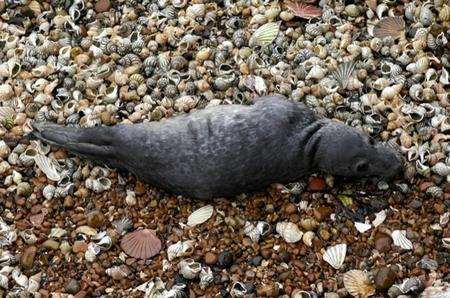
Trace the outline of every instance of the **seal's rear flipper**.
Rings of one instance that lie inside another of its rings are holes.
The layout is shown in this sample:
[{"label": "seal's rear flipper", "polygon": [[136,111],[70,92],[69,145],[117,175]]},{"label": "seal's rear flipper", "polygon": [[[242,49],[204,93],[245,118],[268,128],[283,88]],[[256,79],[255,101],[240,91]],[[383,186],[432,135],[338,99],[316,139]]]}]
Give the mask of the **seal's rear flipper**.
[{"label": "seal's rear flipper", "polygon": [[74,153],[94,159],[105,160],[112,157],[111,143],[113,139],[111,128],[107,127],[78,128],[72,127],[66,127],[52,123],[42,122],[37,122],[32,125],[34,129],[29,135],[50,144],[65,148]]}]

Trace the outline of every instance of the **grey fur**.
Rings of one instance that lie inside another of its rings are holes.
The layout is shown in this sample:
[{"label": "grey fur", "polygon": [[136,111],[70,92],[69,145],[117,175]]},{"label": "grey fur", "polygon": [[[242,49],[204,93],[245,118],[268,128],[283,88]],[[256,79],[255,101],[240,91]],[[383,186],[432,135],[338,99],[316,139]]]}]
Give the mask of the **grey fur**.
[{"label": "grey fur", "polygon": [[274,182],[287,183],[318,170],[333,174],[350,177],[379,176],[389,178],[395,176],[401,169],[401,163],[394,150],[379,144],[373,144],[368,136],[356,129],[327,119],[318,120],[312,111],[300,103],[290,101],[281,96],[267,96],[258,99],[252,106],[232,105],[224,105],[208,108],[162,121],[129,125],[118,125],[110,127],[80,128],[63,127],[48,123],[35,123],[34,136],[51,144],[57,145],[89,158],[101,161],[112,166],[129,170],[143,181],[173,193],[203,199],[218,197],[229,197],[245,192],[259,190]]}]

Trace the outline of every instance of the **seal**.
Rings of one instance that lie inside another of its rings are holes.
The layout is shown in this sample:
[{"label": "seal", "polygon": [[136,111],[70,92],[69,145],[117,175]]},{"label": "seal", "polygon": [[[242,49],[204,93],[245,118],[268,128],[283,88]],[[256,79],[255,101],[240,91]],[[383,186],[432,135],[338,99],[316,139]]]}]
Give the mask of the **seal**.
[{"label": "seal", "polygon": [[393,148],[377,142],[357,129],[328,119],[318,119],[312,110],[300,103],[289,100],[279,95],[259,97],[253,105],[222,105],[195,111],[157,122],[85,128],[65,127],[50,123],[35,123],[32,135],[45,142],[65,148],[79,155],[102,162],[112,167],[128,170],[144,182],[172,193],[200,199],[207,199],[219,197],[229,197],[262,189],[272,183],[287,183],[295,181],[305,175],[318,171],[345,177],[375,177],[392,178],[402,170],[401,160]]}]

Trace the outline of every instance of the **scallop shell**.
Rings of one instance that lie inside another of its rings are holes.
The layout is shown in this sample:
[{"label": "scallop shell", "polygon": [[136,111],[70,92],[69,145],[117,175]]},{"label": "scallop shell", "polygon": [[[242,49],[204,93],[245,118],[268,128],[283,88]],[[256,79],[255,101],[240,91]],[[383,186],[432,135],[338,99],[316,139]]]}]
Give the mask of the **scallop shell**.
[{"label": "scallop shell", "polygon": [[352,270],[345,273],[343,277],[344,286],[351,295],[355,297],[367,297],[371,296],[375,294],[375,288],[369,279],[366,273],[360,270]]},{"label": "scallop shell", "polygon": [[125,253],[134,258],[141,259],[148,259],[158,254],[161,249],[161,241],[152,230],[146,229],[140,229],[133,232],[126,234],[122,239],[120,245],[122,249]]},{"label": "scallop shell", "polygon": [[212,216],[214,209],[214,207],[210,205],[206,205],[198,209],[191,214],[188,218],[187,224],[189,227],[193,227],[197,225],[201,224],[207,221]]},{"label": "scallop shell", "polygon": [[38,154],[35,158],[35,162],[38,167],[47,177],[49,179],[53,181],[60,181],[62,178],[62,176],[58,169],[58,164],[52,159],[40,154]]},{"label": "scallop shell", "polygon": [[194,248],[194,245],[195,241],[191,240],[187,240],[189,241],[179,241],[176,243],[169,246],[167,250],[167,256],[169,261],[171,261],[176,258],[179,257],[189,256],[193,252]]},{"label": "scallop shell", "polygon": [[356,229],[361,233],[363,233],[371,229],[372,227],[372,225],[370,224],[358,222],[355,222],[354,224]]},{"label": "scallop shell", "polygon": [[383,223],[386,218],[386,212],[387,211],[383,210],[375,214],[376,218],[372,221],[373,226],[376,227]]},{"label": "scallop shell", "polygon": [[0,123],[3,123],[4,120],[9,119],[13,119],[15,117],[16,113],[13,108],[9,107],[0,107]]},{"label": "scallop shell", "polygon": [[299,230],[298,226],[294,223],[290,222],[278,222],[276,226],[276,232],[282,236],[284,240],[288,243],[293,243],[297,242],[301,240],[303,235],[303,232]]},{"label": "scallop shell", "polygon": [[323,256],[323,260],[330,264],[333,268],[337,269],[341,268],[344,262],[346,254],[347,249],[347,245],[345,244],[338,244],[327,249]]},{"label": "scallop shell", "polygon": [[413,245],[411,241],[410,240],[406,238],[406,231],[394,230],[391,235],[392,238],[395,245],[407,250],[411,250],[413,249]]},{"label": "scallop shell", "polygon": [[405,23],[402,17],[387,17],[382,19],[375,25],[375,26],[373,30],[373,35],[378,38],[383,39],[387,37],[391,37],[395,39],[400,37],[404,31],[405,27]]},{"label": "scallop shell", "polygon": [[271,22],[272,23],[267,23],[258,28],[252,35],[249,41],[249,46],[253,47],[258,46],[265,46],[271,44],[272,42],[277,36],[279,32],[279,26],[281,26],[277,23]]},{"label": "scallop shell", "polygon": [[337,69],[332,73],[333,77],[338,81],[342,88],[346,89],[349,82],[349,78],[352,76],[356,66],[354,62],[347,62],[339,65]]},{"label": "scallop shell", "polygon": [[322,16],[322,11],[323,10],[318,7],[312,5],[306,4],[301,1],[297,1],[295,0],[287,3],[287,7],[291,10],[294,15],[305,19],[311,19],[313,18]]}]

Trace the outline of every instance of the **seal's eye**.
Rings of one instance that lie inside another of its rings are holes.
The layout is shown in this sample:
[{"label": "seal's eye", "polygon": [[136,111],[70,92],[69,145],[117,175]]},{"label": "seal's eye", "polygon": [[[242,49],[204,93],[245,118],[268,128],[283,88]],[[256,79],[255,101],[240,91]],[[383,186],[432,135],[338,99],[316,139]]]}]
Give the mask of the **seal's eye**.
[{"label": "seal's eye", "polygon": [[370,136],[369,141],[370,145],[375,145],[375,139],[371,137]]},{"label": "seal's eye", "polygon": [[363,173],[367,171],[369,167],[369,166],[368,162],[364,161],[359,161],[356,166],[356,171],[360,173]]}]

